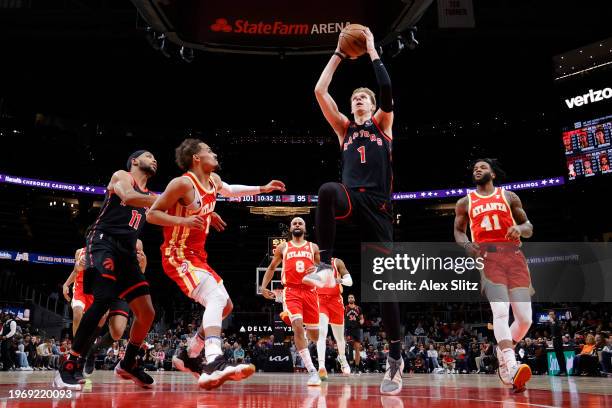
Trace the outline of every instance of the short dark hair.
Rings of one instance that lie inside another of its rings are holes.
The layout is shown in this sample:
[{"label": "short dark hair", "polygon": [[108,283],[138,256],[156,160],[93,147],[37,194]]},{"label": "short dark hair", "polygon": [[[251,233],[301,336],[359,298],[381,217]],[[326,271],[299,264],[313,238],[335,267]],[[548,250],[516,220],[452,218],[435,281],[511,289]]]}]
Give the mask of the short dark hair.
[{"label": "short dark hair", "polygon": [[183,141],[175,150],[175,157],[177,165],[183,170],[188,170],[191,168],[193,160],[193,155],[199,152],[200,148],[200,143],[204,143],[201,139],[189,138]]},{"label": "short dark hair", "polygon": [[502,181],[506,178],[506,174],[504,170],[501,168],[501,164],[497,159],[493,158],[481,158],[472,162],[472,168],[479,162],[484,162],[488,163],[494,173],[495,173],[496,177],[496,181]]}]

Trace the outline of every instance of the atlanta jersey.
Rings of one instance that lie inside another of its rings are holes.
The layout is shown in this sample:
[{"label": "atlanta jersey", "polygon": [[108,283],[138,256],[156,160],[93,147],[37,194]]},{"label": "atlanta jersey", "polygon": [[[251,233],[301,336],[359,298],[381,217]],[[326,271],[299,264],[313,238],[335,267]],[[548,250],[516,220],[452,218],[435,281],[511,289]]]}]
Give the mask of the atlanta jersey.
[{"label": "atlanta jersey", "polygon": [[487,196],[483,196],[473,191],[468,194],[468,211],[470,222],[470,229],[472,237],[472,242],[479,243],[496,243],[513,242],[517,243],[521,240],[510,240],[506,237],[507,229],[516,224],[512,215],[511,208],[505,197],[503,188],[497,187],[491,195]]},{"label": "atlanta jersey", "polygon": [[288,286],[302,286],[302,280],[305,275],[307,270],[315,265],[314,260],[314,251],[312,245],[309,241],[304,241],[301,245],[297,245],[291,240],[287,242],[283,252],[283,262],[281,280],[283,285]]}]

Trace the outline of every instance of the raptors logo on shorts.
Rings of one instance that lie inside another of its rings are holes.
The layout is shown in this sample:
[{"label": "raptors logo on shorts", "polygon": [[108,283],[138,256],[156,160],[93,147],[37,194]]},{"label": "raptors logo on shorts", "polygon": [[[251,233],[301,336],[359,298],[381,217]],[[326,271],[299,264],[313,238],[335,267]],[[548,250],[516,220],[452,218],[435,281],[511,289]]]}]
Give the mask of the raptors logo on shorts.
[{"label": "raptors logo on shorts", "polygon": [[308,327],[314,327],[319,325],[319,312],[318,297],[315,289],[311,286],[302,284],[302,280],[308,269],[314,266],[314,252],[311,243],[307,241],[300,245],[296,245],[291,241],[288,240],[283,252],[282,282],[284,286],[284,309],[288,312],[291,322],[299,318],[303,318],[303,323]]},{"label": "raptors logo on shorts", "polygon": [[512,215],[511,207],[505,196],[504,189],[497,187],[490,196],[482,196],[474,191],[468,194],[468,210],[472,240],[480,246],[484,260],[484,268],[481,273],[485,284],[504,285],[507,289],[524,288],[531,288],[530,274],[525,258],[520,250],[521,240],[509,240],[506,236],[508,229],[516,223]]},{"label": "raptors logo on shorts", "polygon": [[[342,285],[338,284],[331,288],[318,288],[317,290],[319,302],[319,312],[327,316],[331,325],[344,325],[344,307],[342,295]],[[334,273],[334,278],[338,279],[341,277],[336,265],[336,258],[332,258],[331,263]]]}]

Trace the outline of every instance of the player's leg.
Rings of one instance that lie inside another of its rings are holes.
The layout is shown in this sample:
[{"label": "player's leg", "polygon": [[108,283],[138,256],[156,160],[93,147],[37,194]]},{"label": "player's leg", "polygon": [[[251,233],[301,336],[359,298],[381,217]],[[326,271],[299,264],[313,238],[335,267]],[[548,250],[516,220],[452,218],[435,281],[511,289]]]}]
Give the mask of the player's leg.
[{"label": "player's leg", "polygon": [[99,323],[98,328],[100,334],[106,325],[106,321],[108,321],[108,331],[95,341],[87,356],[85,363],[84,372],[85,377],[89,377],[94,372],[96,358],[100,353],[106,351],[114,342],[120,340],[127,326],[130,308],[128,304],[125,300],[116,298],[112,303],[109,310]]},{"label": "player's leg", "polygon": [[343,375],[350,375],[350,367],[346,358],[346,343],[344,333],[344,307],[342,297],[338,295],[338,298],[327,302],[327,308],[329,319],[329,323],[331,326],[333,335],[338,347],[338,357]]},{"label": "player's leg", "polygon": [[73,337],[75,336],[78,328],[83,316],[84,312],[84,306],[81,304],[75,304],[75,300],[74,297],[72,302],[73,304],[72,308],[73,314],[73,327],[72,329],[73,333]]},{"label": "player's leg", "polygon": [[[306,336],[305,324],[308,329],[310,339],[316,342],[318,339],[318,320],[319,316],[318,299],[314,291],[286,288],[284,298],[285,302],[284,307],[287,311],[289,315],[294,333],[294,340],[297,351],[301,358],[309,374],[309,378],[307,384],[310,386],[316,386],[321,384],[321,380],[313,363],[311,357]],[[316,338],[314,332],[316,330]]]},{"label": "player's leg", "polygon": [[[326,368],[325,363],[326,347],[327,335],[328,331],[329,319],[326,313],[322,311],[319,315],[319,330],[317,344],[317,353],[319,368],[319,375],[321,380],[325,381],[328,377]],[[323,308],[323,305],[320,306]]]},{"label": "player's leg", "polygon": [[321,263],[330,265],[336,234],[336,221],[350,217],[351,213],[351,202],[348,191],[341,183],[329,182],[321,186],[318,193],[318,201],[315,221],[318,241],[321,257]]}]

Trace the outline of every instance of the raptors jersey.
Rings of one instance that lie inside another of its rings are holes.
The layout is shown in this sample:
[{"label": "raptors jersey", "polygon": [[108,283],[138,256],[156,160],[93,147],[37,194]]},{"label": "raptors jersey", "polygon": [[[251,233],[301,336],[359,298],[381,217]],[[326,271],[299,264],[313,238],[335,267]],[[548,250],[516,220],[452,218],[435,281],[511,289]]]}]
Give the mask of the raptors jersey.
[{"label": "raptors jersey", "polygon": [[511,208],[505,197],[503,188],[497,187],[491,195],[487,196],[478,195],[475,191],[468,193],[468,210],[470,221],[470,227],[472,238],[472,242],[478,243],[497,242],[512,242],[519,243],[520,239],[515,241],[507,239],[506,235],[508,228],[516,224],[512,215]]},{"label": "raptors jersey", "polygon": [[209,230],[211,218],[210,215],[214,210],[216,202],[217,189],[212,178],[209,178],[211,186],[208,188],[204,187],[195,175],[191,172],[187,172],[181,177],[186,177],[193,185],[195,196],[194,201],[188,205],[183,205],[177,202],[174,208],[169,209],[167,213],[171,215],[182,217],[188,217],[194,215],[199,215],[205,218],[205,223],[202,229],[195,229],[185,226],[175,226],[163,228],[164,241],[161,247],[162,255],[166,256],[170,256],[173,251],[183,252],[185,248],[197,254],[204,260],[206,260],[205,244]]},{"label": "raptors jersey", "polygon": [[[342,285],[337,283],[334,287],[330,288],[317,288],[317,292],[319,295],[334,296],[340,296],[342,292]],[[334,274],[334,279],[337,280],[341,277],[336,265],[336,258],[332,258],[331,263]]]},{"label": "raptors jersey", "polygon": [[381,195],[387,198],[391,195],[393,174],[392,173],[391,152],[392,148],[391,139],[379,127],[376,121],[373,117],[360,126],[354,122],[350,122],[346,131],[342,147],[342,182],[348,189],[357,189],[361,188]]},{"label": "raptors jersey", "polygon": [[287,286],[296,285],[302,285],[302,280],[308,269],[315,265],[314,260],[314,253],[312,245],[309,241],[304,241],[299,247],[291,239],[283,250],[283,258],[282,275],[281,280],[283,285]]}]

